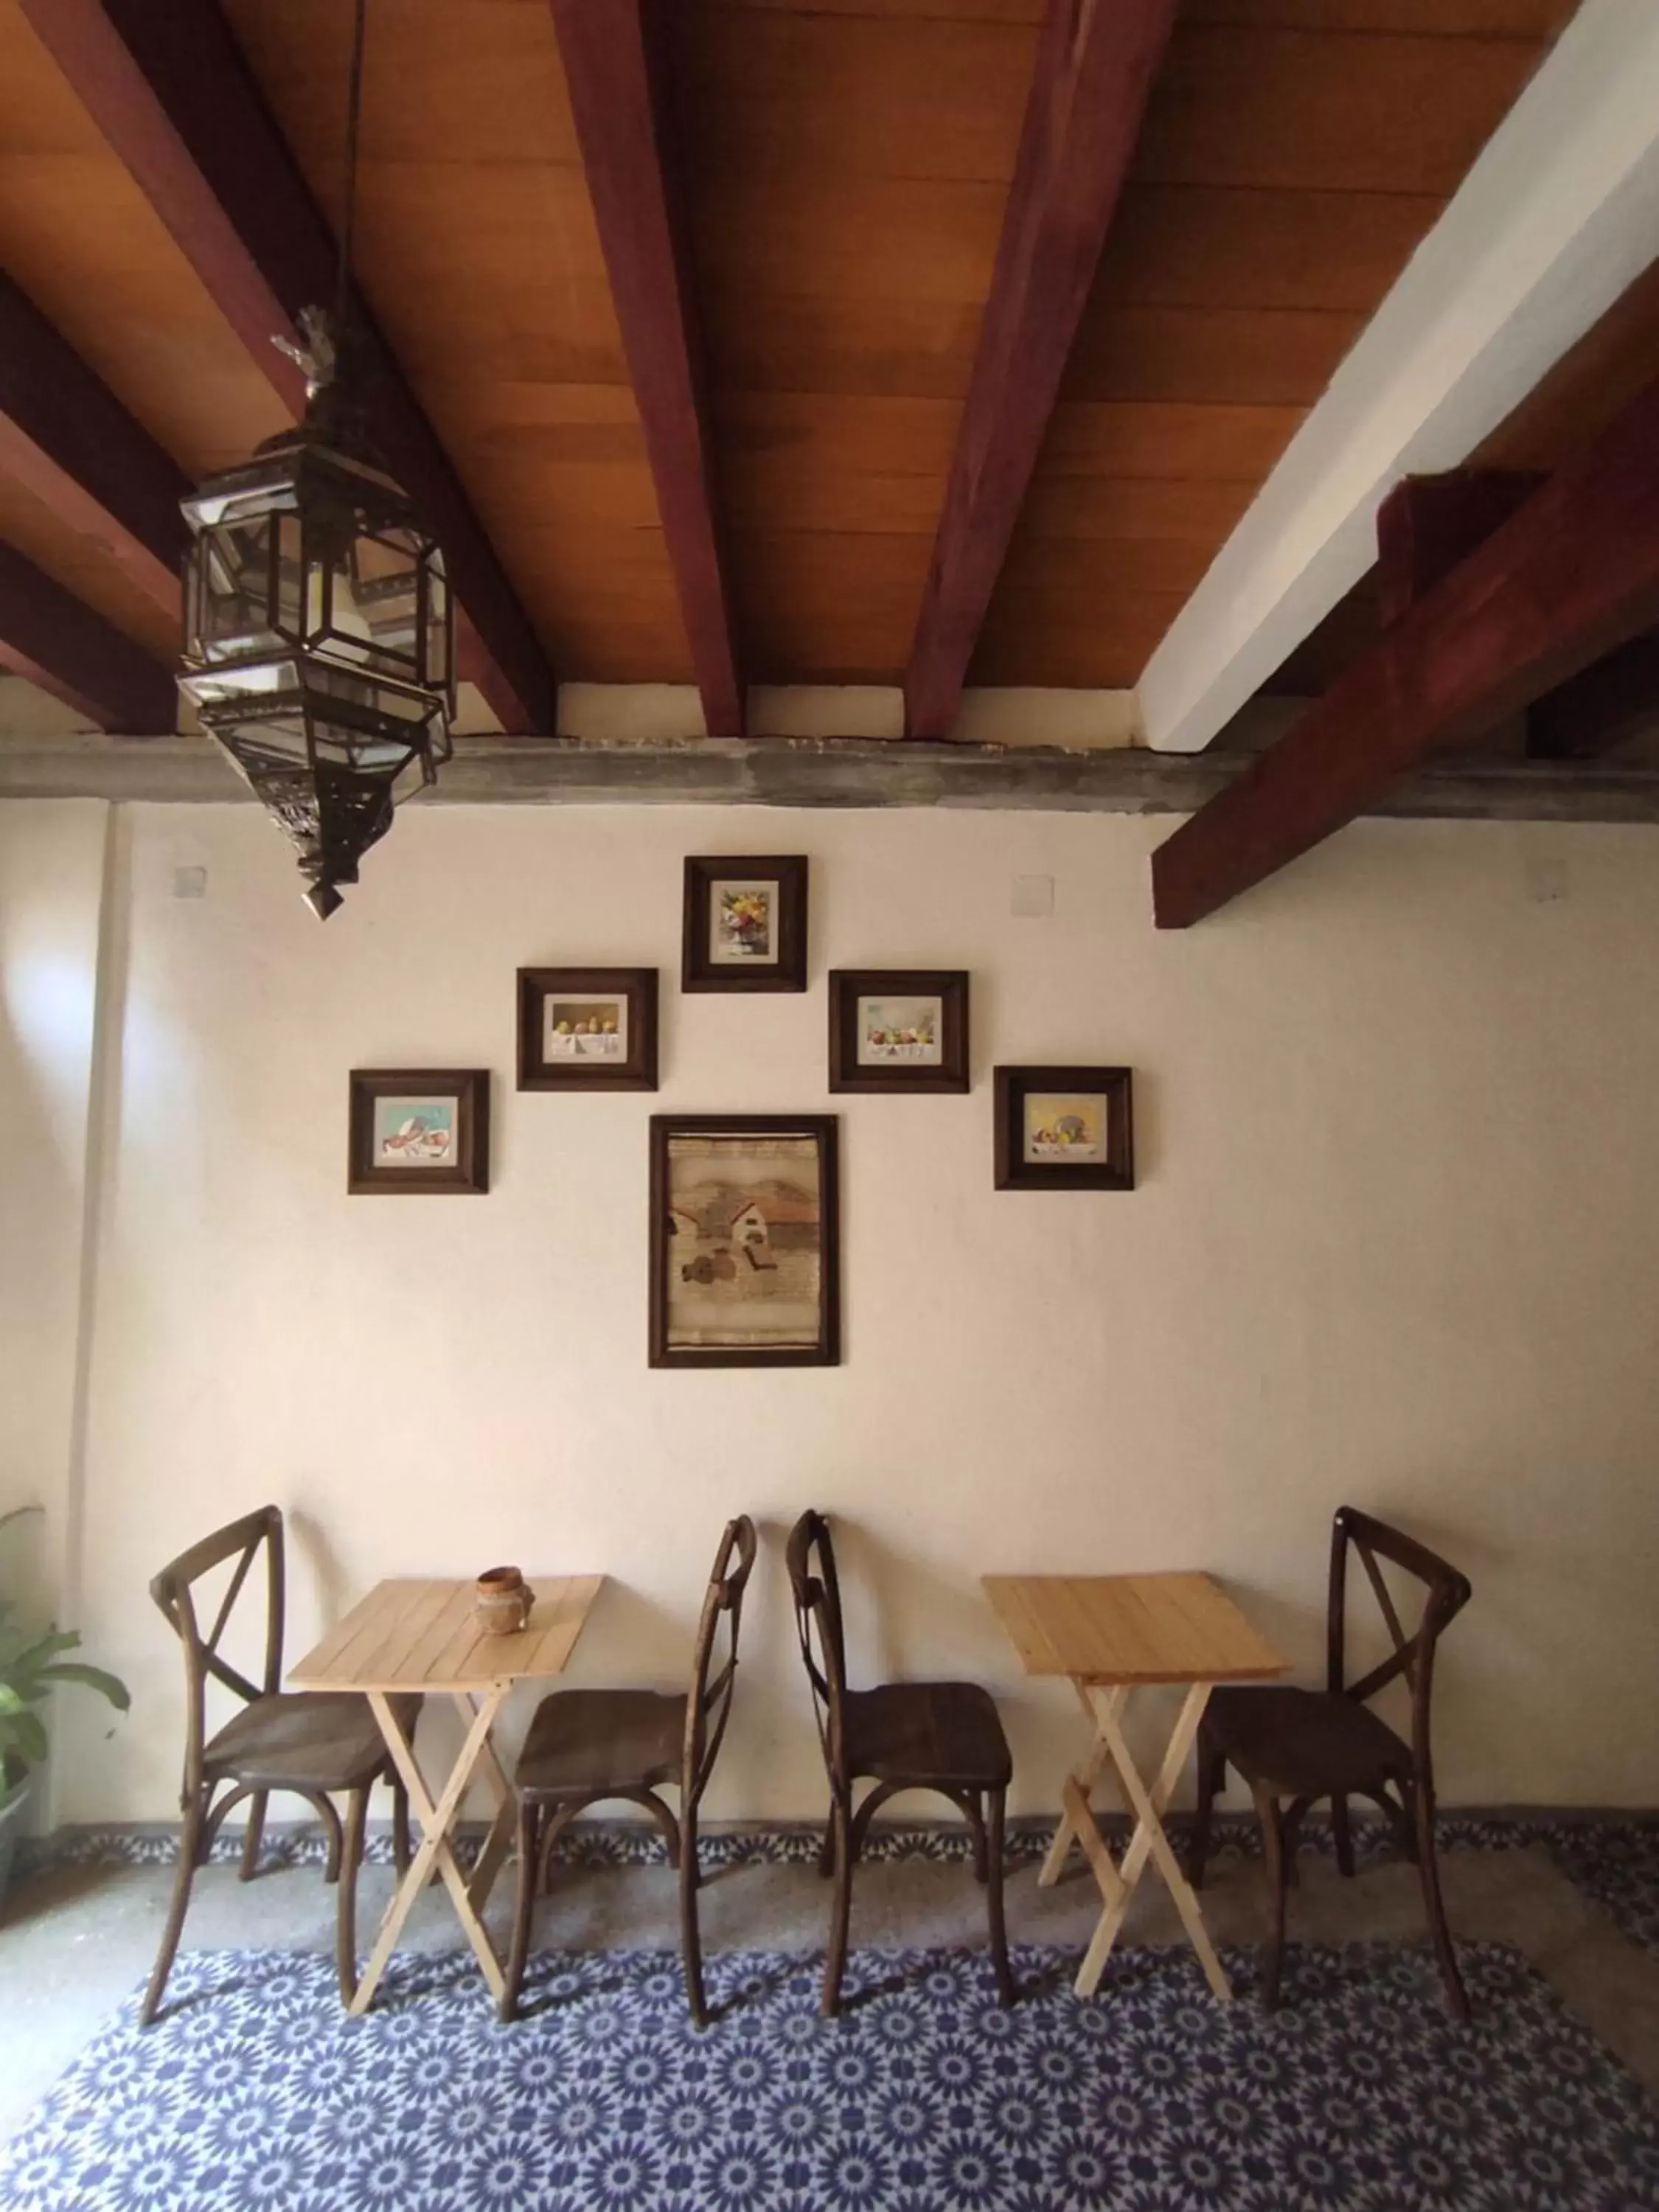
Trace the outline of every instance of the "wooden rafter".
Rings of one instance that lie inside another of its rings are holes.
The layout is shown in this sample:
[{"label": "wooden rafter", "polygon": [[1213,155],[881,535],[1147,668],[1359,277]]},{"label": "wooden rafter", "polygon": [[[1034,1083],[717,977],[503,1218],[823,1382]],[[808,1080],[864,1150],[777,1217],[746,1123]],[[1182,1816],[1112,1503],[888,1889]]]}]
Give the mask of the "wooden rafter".
[{"label": "wooden rafter", "polygon": [[172,672],[11,547],[0,542],[0,666],[34,684],[102,729],[126,735],[162,735],[176,727],[177,691]]},{"label": "wooden rafter", "polygon": [[1013,532],[1139,132],[1143,109],[1172,23],[1175,0],[1049,0],[988,302],[905,681],[907,733],[915,738],[945,738],[955,721],[970,660]]},{"label": "wooden rafter", "polygon": [[[24,15],[258,366],[297,413],[304,398],[298,370],[270,344],[274,334],[290,334],[303,307],[332,299],[336,243],[216,2],[204,0],[20,0]],[[556,714],[553,676],[535,632],[455,471],[385,340],[363,310],[369,405],[383,453],[445,546],[452,580],[465,615],[463,663],[507,729],[550,732]]]},{"label": "wooden rafter", "polygon": [[744,698],[719,527],[702,388],[701,350],[671,114],[665,93],[660,12],[647,0],[550,0],[575,125],[709,736],[742,735]]},{"label": "wooden rafter", "polygon": [[1659,622],[1659,385],[1654,385],[1410,608],[1288,732],[1152,855],[1155,915],[1159,927],[1187,927],[1297,857],[1366,808],[1389,786],[1441,752],[1469,742]]},{"label": "wooden rafter", "polygon": [[174,616],[180,604],[180,569],[189,535],[179,504],[190,485],[185,475],[15,285],[0,273],[0,465],[77,534],[106,544],[140,588]]}]

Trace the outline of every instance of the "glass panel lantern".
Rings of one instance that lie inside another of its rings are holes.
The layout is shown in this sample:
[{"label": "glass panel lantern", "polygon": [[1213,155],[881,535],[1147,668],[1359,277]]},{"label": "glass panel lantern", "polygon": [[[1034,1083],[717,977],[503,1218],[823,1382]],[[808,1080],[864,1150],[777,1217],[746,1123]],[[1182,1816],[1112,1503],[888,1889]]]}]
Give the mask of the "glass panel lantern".
[{"label": "glass panel lantern", "polygon": [[389,828],[394,805],[433,781],[449,753],[454,702],[453,623],[441,550],[396,482],[363,453],[331,384],[315,390],[303,424],[263,444],[250,460],[210,480],[182,504],[194,538],[186,571],[186,634],[180,690],[296,848],[313,909],[325,918],[341,904],[338,885],[357,881],[357,860]]}]

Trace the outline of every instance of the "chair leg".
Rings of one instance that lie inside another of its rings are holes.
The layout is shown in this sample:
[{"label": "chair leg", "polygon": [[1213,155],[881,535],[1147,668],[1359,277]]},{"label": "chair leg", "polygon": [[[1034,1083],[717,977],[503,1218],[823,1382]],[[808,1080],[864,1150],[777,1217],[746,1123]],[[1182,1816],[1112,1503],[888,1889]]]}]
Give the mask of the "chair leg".
[{"label": "chair leg", "polygon": [[836,1884],[832,1905],[830,1936],[825,1969],[821,2008],[824,2017],[835,2017],[839,2014],[842,1984],[848,1941],[853,1863],[850,1801],[838,1794],[832,1807],[831,1830],[834,1841]]},{"label": "chair leg", "polygon": [[252,1880],[258,1872],[268,1798],[266,1791],[257,1791],[250,1798],[239,1878],[243,1883]]},{"label": "chair leg", "polygon": [[1000,2005],[1008,2008],[1016,2002],[1016,1991],[1008,1960],[1004,1906],[1004,1838],[1006,1792],[1000,1789],[987,1793],[988,1814],[986,1843],[988,1902],[990,1944]]},{"label": "chair leg", "polygon": [[1425,1906],[1437,1959],[1440,1967],[1448,2010],[1458,2021],[1468,2021],[1470,2008],[1445,1913],[1441,1893],[1433,1830],[1433,1805],[1427,1793],[1418,1790],[1415,1793],[1417,1855]]},{"label": "chair leg", "polygon": [[343,1839],[338,1814],[331,1799],[325,1796],[318,1795],[312,1799],[324,1814],[328,1839],[327,1856],[324,1875],[325,1885],[337,1882],[340,1875]]},{"label": "chair leg", "polygon": [[509,1954],[505,1972],[503,1990],[498,2004],[498,2017],[504,2024],[516,2019],[522,1980],[527,1960],[539,1868],[538,1834],[540,1810],[532,1800],[520,1796],[517,1810],[517,1856],[515,1900]]},{"label": "chair leg", "polygon": [[1268,1885],[1271,1918],[1269,1936],[1263,1951],[1261,1971],[1261,1993],[1263,2009],[1270,2012],[1277,2008],[1285,1926],[1288,1868],[1278,1803],[1271,1790],[1262,1785],[1254,1792],[1262,1833],[1266,1877]]},{"label": "chair leg", "polygon": [[159,2013],[184,1924],[205,1824],[207,1790],[198,1787],[186,1811],[182,1830],[173,1894],[154,1970],[140,2012],[140,2027],[150,2026]]},{"label": "chair leg", "polygon": [[1335,1858],[1340,1875],[1352,1879],[1355,1875],[1355,1864],[1349,1801],[1346,1796],[1337,1796],[1331,1800],[1331,1816]]},{"label": "chair leg", "polygon": [[411,1857],[410,1811],[407,1790],[400,1777],[393,1776],[392,1783],[392,1852],[396,1873],[400,1878],[407,1873]]},{"label": "chair leg", "polygon": [[1188,1875],[1190,1885],[1195,1891],[1202,1887],[1210,1848],[1213,1799],[1225,1778],[1225,1758],[1218,1745],[1207,1736],[1200,1723],[1196,1769],[1196,1802],[1189,1845]]},{"label": "chair leg", "polygon": [[342,2002],[349,2007],[356,1993],[356,1902],[358,1873],[363,1854],[369,1789],[365,1785],[351,1791],[348,1802],[337,1900],[337,1964]]},{"label": "chair leg", "polygon": [[700,2030],[707,2027],[708,2021],[702,1970],[697,1895],[699,1879],[696,1826],[696,1806],[695,1802],[684,1804],[680,1821],[678,1890],[684,1971],[689,2009],[694,2025]]}]

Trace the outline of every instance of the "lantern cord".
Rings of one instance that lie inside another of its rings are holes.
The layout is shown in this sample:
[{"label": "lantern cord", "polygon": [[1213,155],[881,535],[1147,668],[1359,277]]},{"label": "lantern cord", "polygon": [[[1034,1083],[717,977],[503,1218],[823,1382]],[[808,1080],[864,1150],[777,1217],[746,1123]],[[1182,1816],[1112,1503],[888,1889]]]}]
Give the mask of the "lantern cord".
[{"label": "lantern cord", "polygon": [[334,337],[337,348],[343,343],[349,299],[356,216],[359,141],[363,79],[367,0],[356,0],[349,92],[349,105],[345,161],[345,183],[334,318]]}]

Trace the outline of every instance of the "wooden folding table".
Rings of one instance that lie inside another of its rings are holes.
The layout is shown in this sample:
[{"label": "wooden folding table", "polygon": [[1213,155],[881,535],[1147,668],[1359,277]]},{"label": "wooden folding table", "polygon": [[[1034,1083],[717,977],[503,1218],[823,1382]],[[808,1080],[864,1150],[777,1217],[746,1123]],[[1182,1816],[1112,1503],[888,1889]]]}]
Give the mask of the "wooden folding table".
[{"label": "wooden folding table", "polygon": [[[1128,1902],[1149,1861],[1157,1863],[1216,1996],[1227,1999],[1231,1987],[1205,1928],[1200,1907],[1164,1832],[1161,1818],[1193,1744],[1211,1692],[1215,1684],[1262,1679],[1283,1673],[1287,1665],[1207,1574],[1188,1572],[1108,1577],[986,1576],[982,1585],[1030,1675],[1067,1677],[1094,1732],[1091,1752],[1065,1784],[1060,1822],[1039,1875],[1040,1887],[1056,1882],[1073,1841],[1082,1847],[1103,1895],[1103,1908],[1075,1984],[1079,1996],[1093,1995],[1121,1926]],[[1188,1685],[1161,1765],[1150,1784],[1140,1775],[1126,1741],[1122,1718],[1132,1692],[1146,1686]],[[1121,1860],[1113,1860],[1089,1800],[1096,1781],[1112,1773],[1137,1824]]]},{"label": "wooden folding table", "polygon": [[[527,1577],[538,1596],[526,1629],[510,1635],[486,1636],[473,1618],[474,1582],[397,1579],[380,1582],[289,1674],[296,1689],[362,1692],[367,1696],[421,1827],[422,1839],[391,1903],[349,2008],[357,2014],[368,2009],[415,1899],[437,1869],[494,1996],[501,1995],[505,1978],[481,1912],[512,1841],[514,1796],[491,1741],[491,1730],[505,1698],[517,1684],[562,1674],[605,1578],[600,1575],[574,1577]],[[397,1692],[449,1694],[467,1725],[464,1742],[441,1788],[431,1794],[390,1704]],[[450,1838],[474,1774],[481,1774],[495,1807],[495,1819],[470,1880],[459,1869]]]}]

